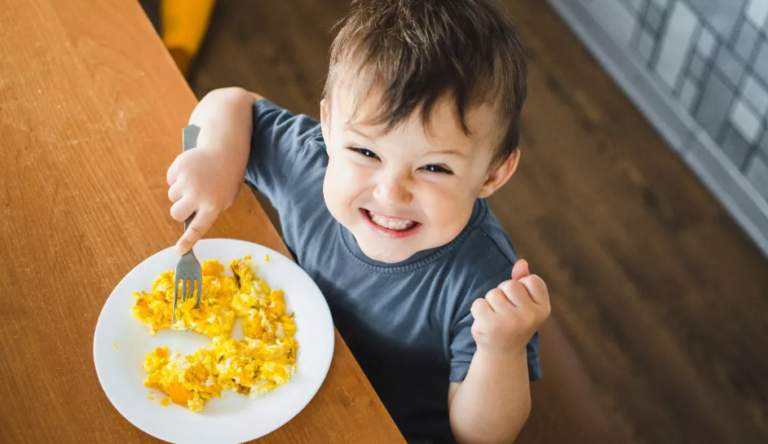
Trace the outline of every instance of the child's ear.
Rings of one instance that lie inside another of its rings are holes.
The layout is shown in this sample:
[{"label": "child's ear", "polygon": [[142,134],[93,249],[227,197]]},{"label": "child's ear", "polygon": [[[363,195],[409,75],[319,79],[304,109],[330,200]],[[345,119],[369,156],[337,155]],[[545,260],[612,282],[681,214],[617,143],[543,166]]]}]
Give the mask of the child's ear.
[{"label": "child's ear", "polygon": [[503,186],[513,175],[519,163],[521,152],[520,148],[518,147],[507,158],[502,164],[490,170],[484,183],[481,187],[477,198],[486,198],[492,195],[497,190]]},{"label": "child's ear", "polygon": [[320,113],[321,127],[322,133],[324,140],[328,140],[329,133],[330,117],[330,111],[328,105],[327,99],[322,99],[320,105]]}]

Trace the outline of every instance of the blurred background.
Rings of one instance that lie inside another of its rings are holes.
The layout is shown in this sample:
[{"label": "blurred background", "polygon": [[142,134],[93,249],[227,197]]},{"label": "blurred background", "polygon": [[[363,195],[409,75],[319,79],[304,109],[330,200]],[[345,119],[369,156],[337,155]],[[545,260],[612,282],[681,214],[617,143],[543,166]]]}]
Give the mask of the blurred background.
[{"label": "blurred background", "polygon": [[[545,379],[533,386],[534,412],[519,442],[694,443],[768,443],[768,132],[765,127],[768,110],[768,0],[506,0],[529,56],[529,98],[523,111],[522,164],[509,184],[491,198],[492,207],[523,257],[549,283],[554,305],[553,319],[541,333]],[[248,0],[139,0],[199,99],[215,87],[238,86],[252,90],[295,112],[317,117],[334,24],[346,13],[349,0],[296,0],[283,2]]]}]

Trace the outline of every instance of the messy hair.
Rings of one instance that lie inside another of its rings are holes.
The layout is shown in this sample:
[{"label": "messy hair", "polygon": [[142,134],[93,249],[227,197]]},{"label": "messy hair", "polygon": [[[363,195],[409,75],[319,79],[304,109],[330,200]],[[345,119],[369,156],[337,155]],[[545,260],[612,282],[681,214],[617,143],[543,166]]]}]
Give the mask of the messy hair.
[{"label": "messy hair", "polygon": [[349,14],[339,23],[341,29],[331,45],[329,71],[323,95],[329,101],[333,88],[342,80],[355,79],[355,84],[364,86],[366,95],[374,87],[380,88],[381,96],[380,111],[369,123],[379,125],[384,124],[387,132],[397,126],[420,107],[422,121],[427,123],[435,103],[445,96],[454,100],[458,119],[465,134],[471,135],[464,119],[468,109],[484,104],[492,104],[498,114],[498,121],[505,126],[494,162],[501,163],[516,150],[519,139],[521,109],[526,96],[526,81],[527,69],[522,46],[514,26],[503,7],[495,0],[354,0]]}]

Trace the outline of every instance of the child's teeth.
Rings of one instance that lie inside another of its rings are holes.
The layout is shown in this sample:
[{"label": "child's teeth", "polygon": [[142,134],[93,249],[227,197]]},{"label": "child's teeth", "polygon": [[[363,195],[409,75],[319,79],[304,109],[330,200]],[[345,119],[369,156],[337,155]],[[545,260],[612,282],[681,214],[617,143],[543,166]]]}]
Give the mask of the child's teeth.
[{"label": "child's teeth", "polygon": [[408,220],[399,220],[395,221],[379,215],[369,212],[372,221],[378,225],[389,229],[396,230],[405,230],[415,225],[415,222]]}]

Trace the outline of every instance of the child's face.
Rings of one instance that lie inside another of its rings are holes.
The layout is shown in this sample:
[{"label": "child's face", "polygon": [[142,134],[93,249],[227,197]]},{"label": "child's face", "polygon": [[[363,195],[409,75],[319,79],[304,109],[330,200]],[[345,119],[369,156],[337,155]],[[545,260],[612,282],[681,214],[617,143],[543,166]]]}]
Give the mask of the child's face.
[{"label": "child's face", "polygon": [[511,177],[519,159],[519,152],[497,168],[490,168],[500,137],[500,127],[491,106],[486,105],[470,109],[464,117],[471,136],[465,135],[456,116],[454,103],[442,99],[435,104],[426,129],[418,109],[399,126],[385,133],[382,126],[365,124],[378,110],[378,95],[372,92],[364,102],[359,104],[353,119],[354,99],[348,89],[338,88],[330,102],[323,101],[321,113],[323,132],[329,158],[324,184],[324,197],[331,214],[353,234],[363,252],[372,259],[389,263],[401,262],[419,251],[445,245],[455,238],[467,224],[476,198],[488,197]]}]

